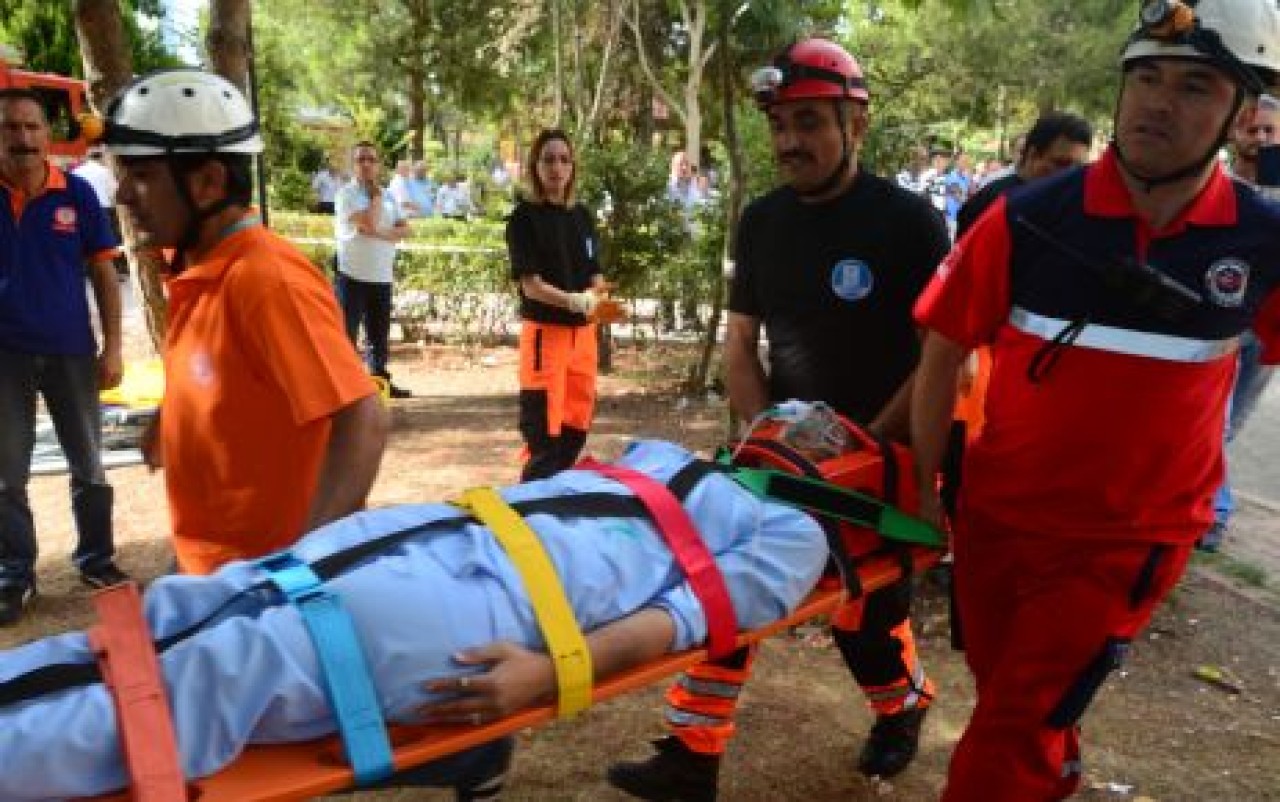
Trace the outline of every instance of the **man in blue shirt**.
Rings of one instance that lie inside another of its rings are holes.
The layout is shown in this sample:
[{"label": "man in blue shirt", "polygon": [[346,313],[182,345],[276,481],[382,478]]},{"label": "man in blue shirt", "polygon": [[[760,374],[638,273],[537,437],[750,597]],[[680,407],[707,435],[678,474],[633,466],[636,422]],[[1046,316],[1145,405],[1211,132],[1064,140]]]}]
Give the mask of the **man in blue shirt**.
[{"label": "man in blue shirt", "polygon": [[[128,578],[113,564],[112,495],[100,458],[101,424],[98,391],[118,385],[122,375],[120,298],[113,258],[119,253],[118,244],[90,183],[61,171],[47,162],[50,133],[46,114],[38,96],[22,89],[0,90],[0,421],[0,605],[0,626],[15,623],[36,594],[34,570],[38,549],[27,493],[38,395],[43,397],[70,467],[72,505],[79,538],[72,558],[85,584],[102,588]],[[95,341],[85,289],[86,263],[98,312],[102,342]]]},{"label": "man in blue shirt", "polygon": [[413,176],[409,182],[409,191],[417,212],[415,216],[420,217],[431,217],[434,213],[436,187],[429,174],[426,162],[419,159],[415,164],[413,170]]}]

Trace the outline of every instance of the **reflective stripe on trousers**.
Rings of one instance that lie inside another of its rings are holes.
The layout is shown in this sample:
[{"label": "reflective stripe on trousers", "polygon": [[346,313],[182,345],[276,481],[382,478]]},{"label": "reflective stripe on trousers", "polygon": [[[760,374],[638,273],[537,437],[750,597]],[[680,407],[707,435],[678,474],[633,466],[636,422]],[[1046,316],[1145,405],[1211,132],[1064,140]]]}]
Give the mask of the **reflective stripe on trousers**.
[{"label": "reflective stripe on trousers", "polygon": [[[881,716],[928,705],[935,691],[932,682],[928,680],[918,656],[908,617],[911,590],[909,580],[882,589],[858,601],[846,601],[833,615],[833,620],[850,626],[859,621],[857,632],[836,627],[831,631],[848,665],[862,689],[873,712]],[[678,679],[667,691],[664,717],[673,734],[689,749],[700,754],[722,754],[735,733],[734,717],[742,687],[749,678],[758,647],[744,647],[721,661],[699,663]]]}]

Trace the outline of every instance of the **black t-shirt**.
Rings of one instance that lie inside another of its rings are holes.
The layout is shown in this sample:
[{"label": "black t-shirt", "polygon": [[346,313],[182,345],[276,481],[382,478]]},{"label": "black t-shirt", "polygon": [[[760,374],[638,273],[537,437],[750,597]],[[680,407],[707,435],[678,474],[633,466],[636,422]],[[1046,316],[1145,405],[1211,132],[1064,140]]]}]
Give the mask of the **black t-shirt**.
[{"label": "black t-shirt", "polygon": [[982,215],[996,200],[1010,190],[1024,183],[1015,171],[1006,175],[991,181],[985,185],[962,206],[958,212],[957,217],[956,239],[958,240]]},{"label": "black t-shirt", "polygon": [[864,424],[874,418],[913,371],[919,358],[919,341],[912,317],[913,304],[950,248],[945,223],[926,200],[862,169],[848,191],[839,197],[822,203],[803,203],[790,187],[779,188],[752,203],[743,213],[736,245],[736,267],[730,295],[730,311],[761,319],[769,341],[769,394],[773,402],[792,398],[824,401],[840,412]]},{"label": "black t-shirt", "polygon": [[[518,282],[523,275],[538,275],[549,284],[568,292],[581,292],[591,287],[593,277],[602,272],[599,265],[599,243],[590,214],[580,203],[571,207],[520,200],[507,220],[506,235],[512,277]],[[524,319],[538,322],[565,325],[585,325],[587,321],[583,315],[529,298],[520,290],[520,315]]]}]

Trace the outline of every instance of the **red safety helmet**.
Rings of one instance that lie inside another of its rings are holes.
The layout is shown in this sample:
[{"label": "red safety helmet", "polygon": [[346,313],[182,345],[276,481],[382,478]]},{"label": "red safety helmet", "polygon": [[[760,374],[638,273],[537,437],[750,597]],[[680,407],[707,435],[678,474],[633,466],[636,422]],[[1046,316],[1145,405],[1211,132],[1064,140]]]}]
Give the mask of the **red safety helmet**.
[{"label": "red safety helmet", "polygon": [[870,100],[862,70],[855,58],[839,45],[826,39],[812,38],[794,43],[780,54],[771,65],[758,69],[751,77],[752,89],[758,104],[763,107],[779,103],[810,99],[849,99],[865,103]]}]

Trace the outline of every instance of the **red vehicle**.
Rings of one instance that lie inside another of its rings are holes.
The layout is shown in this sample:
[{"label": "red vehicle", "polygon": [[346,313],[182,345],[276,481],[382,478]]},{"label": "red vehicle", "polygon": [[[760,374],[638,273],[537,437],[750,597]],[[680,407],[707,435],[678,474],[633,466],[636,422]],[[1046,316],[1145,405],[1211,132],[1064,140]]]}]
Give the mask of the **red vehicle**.
[{"label": "red vehicle", "polygon": [[0,88],[22,88],[34,92],[42,99],[50,124],[52,136],[50,152],[55,161],[65,164],[80,159],[85,155],[87,144],[81,135],[78,120],[81,113],[89,111],[86,83],[82,80],[45,73],[31,72],[19,69],[22,62],[21,53],[12,47],[0,43]]}]

